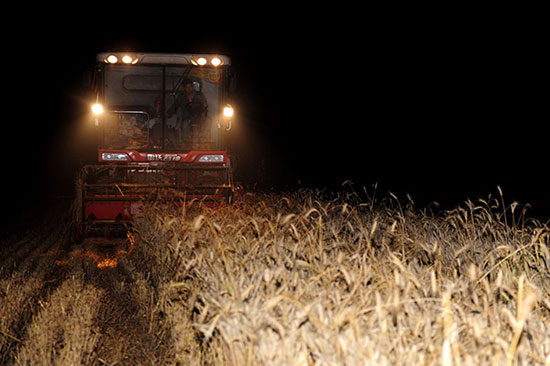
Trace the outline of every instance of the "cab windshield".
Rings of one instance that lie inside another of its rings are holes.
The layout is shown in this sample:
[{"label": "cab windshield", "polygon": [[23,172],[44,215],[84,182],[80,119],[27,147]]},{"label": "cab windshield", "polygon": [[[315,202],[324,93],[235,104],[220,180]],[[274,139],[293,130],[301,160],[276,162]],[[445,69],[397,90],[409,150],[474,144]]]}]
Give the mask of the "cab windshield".
[{"label": "cab windshield", "polygon": [[144,66],[104,65],[104,103],[106,110],[102,121],[103,127],[103,147],[110,149],[153,150],[204,150],[215,149],[219,140],[218,131],[218,115],[220,108],[222,69],[200,68],[189,66]]}]

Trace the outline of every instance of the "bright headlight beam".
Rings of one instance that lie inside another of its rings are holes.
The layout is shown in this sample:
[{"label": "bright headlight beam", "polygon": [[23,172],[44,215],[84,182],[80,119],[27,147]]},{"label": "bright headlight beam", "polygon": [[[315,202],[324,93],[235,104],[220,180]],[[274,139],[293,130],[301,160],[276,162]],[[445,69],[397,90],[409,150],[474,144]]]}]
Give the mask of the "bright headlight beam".
[{"label": "bright headlight beam", "polygon": [[224,107],[223,112],[224,117],[228,118],[232,118],[234,115],[234,110],[232,106],[228,104]]},{"label": "bright headlight beam", "polygon": [[93,104],[91,108],[94,115],[100,115],[102,114],[104,110],[102,105],[98,103],[94,104]]},{"label": "bright headlight beam", "polygon": [[217,67],[221,65],[222,64],[222,60],[221,59],[217,57],[213,57],[211,60],[211,64],[215,67]]},{"label": "bright headlight beam", "polygon": [[110,55],[106,57],[105,61],[108,63],[109,63],[113,64],[118,62],[118,58],[114,55]]}]

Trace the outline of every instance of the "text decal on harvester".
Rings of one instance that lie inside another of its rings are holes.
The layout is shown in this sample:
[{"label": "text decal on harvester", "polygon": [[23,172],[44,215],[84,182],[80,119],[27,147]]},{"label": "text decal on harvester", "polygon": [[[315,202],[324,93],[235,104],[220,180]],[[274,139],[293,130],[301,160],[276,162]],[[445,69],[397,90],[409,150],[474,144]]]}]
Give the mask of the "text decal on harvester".
[{"label": "text decal on harvester", "polygon": [[150,161],[179,161],[183,158],[180,155],[176,154],[156,154],[150,153],[148,154],[147,155],[147,160]]}]

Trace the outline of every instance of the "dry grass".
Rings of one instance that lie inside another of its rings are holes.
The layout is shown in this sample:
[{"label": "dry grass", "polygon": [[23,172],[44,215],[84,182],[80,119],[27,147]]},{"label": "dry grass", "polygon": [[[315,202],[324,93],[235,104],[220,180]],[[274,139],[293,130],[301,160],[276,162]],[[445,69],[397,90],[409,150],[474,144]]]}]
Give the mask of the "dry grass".
[{"label": "dry grass", "polygon": [[93,329],[92,321],[99,307],[99,300],[101,296],[101,291],[90,285],[84,285],[82,279],[70,279],[65,281],[50,297],[46,303],[40,303],[42,309],[33,316],[32,322],[26,328],[26,337],[17,354],[15,365],[34,365],[41,364],[64,365],[89,364],[90,357],[98,338],[97,331]]},{"label": "dry grass", "polygon": [[328,198],[317,192],[302,191],[287,195],[248,195],[238,208],[165,211],[158,209],[136,220],[137,244],[159,289],[159,309],[166,317],[177,359],[183,364],[212,365],[550,365],[550,294],[549,226],[528,219],[514,206],[504,207],[500,199],[466,203],[453,211],[434,214],[420,212],[390,197],[382,202],[360,201],[354,193]]},{"label": "dry grass", "polygon": [[172,352],[164,346],[166,342],[163,333],[166,329],[158,319],[150,317],[157,305],[154,290],[149,280],[151,276],[140,271],[138,265],[129,258],[130,252],[123,247],[111,254],[121,262],[113,261],[114,268],[105,265],[104,254],[108,260],[111,255],[97,248],[80,245],[71,247],[70,236],[65,228],[59,226],[60,217],[55,217],[51,222],[42,222],[41,230],[32,230],[25,235],[12,237],[0,244],[0,365],[150,365],[171,364]]},{"label": "dry grass", "polygon": [[287,194],[247,194],[239,204],[214,210],[199,205],[172,210],[162,206],[152,207],[134,221],[135,243],[134,250],[118,250],[116,268],[100,267],[96,257],[87,255],[84,247],[70,247],[67,232],[52,224],[2,243],[0,262],[0,364],[88,365],[291,365],[295,366],[370,365],[533,365],[550,366],[550,227],[529,218],[517,204],[506,206],[501,197],[464,203],[450,212],[417,211],[410,200],[402,202],[390,194],[386,199],[362,198],[351,190],[335,195],[303,190]]}]

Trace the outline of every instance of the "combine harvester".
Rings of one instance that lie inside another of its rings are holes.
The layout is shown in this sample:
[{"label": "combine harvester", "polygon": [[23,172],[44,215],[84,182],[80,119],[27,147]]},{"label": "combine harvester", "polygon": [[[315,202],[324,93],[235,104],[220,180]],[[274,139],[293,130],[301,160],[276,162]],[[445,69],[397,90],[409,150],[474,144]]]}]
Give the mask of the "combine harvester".
[{"label": "combine harvester", "polygon": [[229,58],[223,55],[197,54],[121,53],[98,53],[92,76],[91,85],[96,99],[92,108],[99,143],[97,164],[83,166],[77,183],[76,212],[79,236],[83,238],[110,235],[120,229],[125,233],[132,216],[139,214],[145,202],[158,202],[168,205],[197,201],[213,206],[232,202],[239,194],[239,187],[234,183],[231,159],[224,145],[231,127],[234,111],[228,101],[229,87],[232,83]]}]

